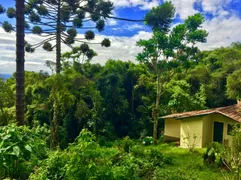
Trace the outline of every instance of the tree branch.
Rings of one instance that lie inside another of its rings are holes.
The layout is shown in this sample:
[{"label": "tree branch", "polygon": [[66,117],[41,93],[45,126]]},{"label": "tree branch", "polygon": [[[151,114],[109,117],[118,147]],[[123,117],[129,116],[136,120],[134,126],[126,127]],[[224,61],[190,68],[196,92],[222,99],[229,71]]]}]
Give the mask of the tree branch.
[{"label": "tree branch", "polygon": [[97,13],[89,9],[82,7],[78,7],[81,9],[92,14],[94,14],[102,17],[107,18],[113,19],[126,21],[135,22],[144,22],[144,20],[138,20],[123,18],[111,16],[105,16],[102,14]]},{"label": "tree branch", "polygon": [[54,36],[49,38],[48,38],[36,44],[30,46],[34,47],[32,48],[37,48],[42,45],[46,42],[48,42],[52,41],[56,39],[56,36]]}]

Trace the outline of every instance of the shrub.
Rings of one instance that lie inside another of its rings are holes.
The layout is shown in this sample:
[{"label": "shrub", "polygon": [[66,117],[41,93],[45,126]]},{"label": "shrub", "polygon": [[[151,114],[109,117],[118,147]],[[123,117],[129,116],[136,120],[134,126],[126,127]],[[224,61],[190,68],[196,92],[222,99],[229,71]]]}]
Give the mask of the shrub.
[{"label": "shrub", "polygon": [[43,161],[42,165],[34,170],[36,171],[30,176],[30,180],[60,179],[88,179],[111,180],[120,180],[151,179],[156,168],[172,162],[172,158],[163,154],[159,151],[153,148],[145,150],[143,146],[133,146],[134,142],[127,137],[123,139],[121,146],[125,151],[117,147],[110,148],[101,146],[96,142],[93,134],[86,130],[82,130],[74,143],[70,144],[68,148],[62,151],[58,151],[54,153],[51,153],[48,159]]},{"label": "shrub", "polygon": [[121,145],[124,151],[128,153],[129,153],[131,149],[134,145],[134,143],[127,135],[123,140]]},{"label": "shrub", "polygon": [[22,126],[21,127],[11,124],[11,125],[0,127],[0,179],[8,177],[11,178],[23,179],[27,179],[33,168],[35,166],[38,164],[39,160],[45,158],[47,153],[47,149],[45,141],[38,136],[40,136],[35,129],[30,130],[28,127]]},{"label": "shrub", "polygon": [[146,154],[143,148],[139,146],[133,146],[131,149],[131,153],[136,157],[145,157]]},{"label": "shrub", "polygon": [[149,136],[146,136],[143,140],[143,144],[147,146],[151,145],[152,143],[153,145],[153,137]]},{"label": "shrub", "polygon": [[219,166],[222,164],[222,160],[221,158],[223,150],[223,146],[220,144],[216,142],[214,142],[210,143],[207,147],[207,149],[203,156],[204,163],[207,164],[215,165],[215,164]]},{"label": "shrub", "polygon": [[153,166],[158,166],[160,167],[164,165],[165,164],[172,164],[172,157],[167,155],[164,155],[161,153],[162,152],[156,149],[150,149],[148,156],[149,154],[149,161],[150,161],[155,165]]},{"label": "shrub", "polygon": [[240,125],[235,125],[233,130],[232,133],[232,138],[231,142],[232,142],[230,147],[225,147],[224,153],[222,155],[224,165],[232,172],[232,179],[240,179],[241,167],[241,160],[240,162],[241,156],[241,130]]},{"label": "shrub", "polygon": [[63,151],[59,151],[52,153],[48,159],[44,161],[41,167],[35,169],[35,171],[30,177],[30,179],[34,180],[57,179],[99,179],[113,179],[112,163],[112,159],[117,155],[117,149],[101,147],[98,143],[95,142],[95,138],[92,133],[85,129],[83,129],[77,138],[75,142],[69,145],[67,149]]}]

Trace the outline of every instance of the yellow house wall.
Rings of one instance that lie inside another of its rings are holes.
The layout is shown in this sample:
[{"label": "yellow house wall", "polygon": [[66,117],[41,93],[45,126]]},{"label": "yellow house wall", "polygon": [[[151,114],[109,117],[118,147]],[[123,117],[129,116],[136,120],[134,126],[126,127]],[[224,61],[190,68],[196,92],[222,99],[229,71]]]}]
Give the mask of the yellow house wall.
[{"label": "yellow house wall", "polygon": [[213,119],[212,115],[206,115],[208,116],[203,116],[203,126],[202,141],[202,147],[206,147],[207,145],[213,141]]},{"label": "yellow house wall", "polygon": [[184,148],[189,148],[187,147],[195,145],[195,148],[202,148],[202,138],[203,132],[202,134],[203,124],[203,116],[199,116],[195,117],[191,117],[183,119],[182,119],[181,123],[180,142],[180,146]]},{"label": "yellow house wall", "polygon": [[165,122],[164,135],[167,136],[178,138],[180,138],[180,120],[176,120],[172,118],[168,119],[165,119]]},{"label": "yellow house wall", "polygon": [[231,136],[227,134],[228,130],[228,124],[233,124],[237,123],[237,122],[225,116],[218,114],[212,114],[211,116],[213,124],[212,129],[212,142],[213,140],[214,125],[214,121],[219,122],[220,122],[224,123],[223,134],[223,144],[227,144],[226,143],[230,144],[231,142],[232,136]]}]

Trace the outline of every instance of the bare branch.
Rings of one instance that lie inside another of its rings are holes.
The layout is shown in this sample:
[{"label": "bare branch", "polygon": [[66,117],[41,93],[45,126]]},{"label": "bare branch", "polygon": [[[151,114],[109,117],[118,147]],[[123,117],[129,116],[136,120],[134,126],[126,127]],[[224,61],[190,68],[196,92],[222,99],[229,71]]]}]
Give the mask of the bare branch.
[{"label": "bare branch", "polygon": [[74,47],[66,42],[62,37],[61,40],[61,41],[72,49],[74,49]]},{"label": "bare branch", "polygon": [[49,42],[55,40],[56,38],[56,36],[55,36],[48,38],[36,44],[32,45],[31,44],[32,48],[37,48],[44,44],[45,42]]}]

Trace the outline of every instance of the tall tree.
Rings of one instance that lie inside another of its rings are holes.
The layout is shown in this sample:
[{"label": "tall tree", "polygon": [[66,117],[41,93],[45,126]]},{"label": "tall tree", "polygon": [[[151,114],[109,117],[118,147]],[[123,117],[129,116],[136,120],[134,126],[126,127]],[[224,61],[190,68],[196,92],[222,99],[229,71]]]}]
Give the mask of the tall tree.
[{"label": "tall tree", "polygon": [[24,125],[24,60],[25,62],[24,53],[24,20],[25,22],[24,13],[25,6],[23,0],[16,0],[16,118],[18,125]]},{"label": "tall tree", "polygon": [[[26,21],[25,22],[25,33],[32,33],[40,36],[46,39],[35,44],[26,44],[25,50],[29,52],[33,52],[37,48],[41,46],[47,51],[51,51],[56,47],[56,72],[59,73],[61,69],[60,61],[61,57],[61,42],[68,46],[72,48],[72,44],[76,42],[84,43],[90,43],[89,41],[95,39],[95,33],[91,29],[96,29],[100,32],[104,30],[105,24],[105,19],[110,16],[113,9],[113,5],[110,1],[94,0],[84,0],[86,1],[78,0],[29,0],[25,2],[26,7],[24,12]],[[16,18],[16,11],[13,7],[9,7],[6,12],[9,18]],[[2,24],[5,31],[10,32],[16,28],[6,21]],[[77,29],[88,29],[90,30],[86,31],[83,37],[77,37]],[[110,42],[108,39],[104,39],[100,44],[107,47],[110,46]],[[92,21],[96,25],[90,25]],[[51,42],[56,42],[52,45]]]},{"label": "tall tree", "polygon": [[[16,12],[15,9],[11,8],[7,10],[7,14],[12,18],[12,17],[16,17],[16,28],[15,28],[10,24],[6,21],[3,23],[1,23],[5,31],[10,32],[13,30],[17,31],[16,32],[16,120],[18,125],[24,125],[24,60],[25,62],[24,55],[24,48],[25,44],[24,37],[25,22],[24,11],[25,7],[24,2],[23,0],[16,0]],[[6,11],[2,5],[0,5],[0,14],[2,14],[6,12]]]},{"label": "tall tree", "polygon": [[[25,27],[25,33],[32,33],[45,38],[44,40],[35,44],[31,45],[25,41],[25,51],[32,53],[37,48],[41,46],[47,51],[51,51],[56,47],[56,71],[58,74],[61,70],[61,42],[72,48],[72,44],[76,41],[82,43],[90,43],[89,41],[95,39],[95,33],[90,30],[86,31],[83,37],[77,38],[77,29],[97,29],[99,32],[104,30],[106,17],[121,20],[139,22],[144,20],[133,20],[111,16],[111,12],[113,9],[113,5],[110,1],[96,0],[26,0],[22,3],[26,21],[20,25]],[[17,99],[18,105],[16,106],[22,109],[16,112],[19,114],[19,120],[23,125],[24,109],[24,101],[22,92],[24,88],[24,73],[17,73],[18,79],[21,82],[17,84],[19,92],[20,92]],[[6,11],[1,4],[0,7],[0,14],[7,12],[6,13],[9,18],[16,18],[17,13],[15,8],[10,7]],[[16,31],[16,27],[6,21],[1,23],[3,28],[6,32]],[[109,47],[110,43],[109,39],[104,39],[100,44],[105,47]],[[19,66],[19,70],[24,71],[24,60],[21,65],[22,67]],[[93,51],[87,55],[94,56]],[[55,41],[55,44],[51,44],[52,41]],[[23,39],[24,33],[21,33]],[[95,25],[92,27],[93,21]],[[22,43],[17,45],[22,46]],[[24,53],[23,51],[17,51],[19,52]],[[24,10],[24,4],[26,5]],[[19,25],[17,26],[21,29]]]},{"label": "tall tree", "polygon": [[165,83],[169,81],[170,77],[175,73],[174,69],[180,65],[186,65],[188,61],[195,59],[195,55],[199,50],[194,46],[198,42],[206,42],[207,32],[204,30],[200,29],[201,25],[204,21],[203,15],[199,14],[189,16],[187,20],[182,24],[176,26],[169,32],[170,26],[173,21],[175,11],[174,7],[171,2],[166,2],[160,6],[152,9],[146,16],[146,24],[150,26],[153,30],[153,35],[151,39],[147,40],[140,40],[137,44],[138,46],[143,47],[143,52],[139,53],[137,57],[137,60],[148,65],[154,73],[156,77],[156,98],[155,103],[152,114],[154,123],[153,132],[154,144],[157,144],[158,118],[159,114],[160,98],[163,92],[163,88]]}]

